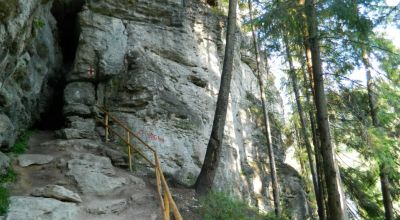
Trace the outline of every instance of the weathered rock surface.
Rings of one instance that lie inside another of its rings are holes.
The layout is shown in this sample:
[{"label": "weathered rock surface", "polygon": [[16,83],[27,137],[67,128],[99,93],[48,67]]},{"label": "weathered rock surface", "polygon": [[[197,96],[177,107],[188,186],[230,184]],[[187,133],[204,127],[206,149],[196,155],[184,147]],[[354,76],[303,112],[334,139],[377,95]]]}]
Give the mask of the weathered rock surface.
[{"label": "weathered rock surface", "polygon": [[110,201],[111,200],[106,201],[102,201],[94,202],[89,205],[85,207],[88,213],[95,214],[95,215],[112,214],[117,214],[121,212],[127,208],[128,203],[126,199],[117,199]]},{"label": "weathered rock surface", "polygon": [[12,196],[10,199],[10,205],[8,213],[5,219],[10,220],[23,220],[44,219],[59,220],[74,219],[78,216],[79,208],[73,203],[61,202],[61,201],[49,198],[32,197],[22,196]]},{"label": "weathered rock surface", "polygon": [[20,131],[29,127],[36,121],[47,106],[51,97],[54,92],[54,88],[49,83],[51,79],[59,79],[62,75],[57,75],[60,71],[62,57],[56,38],[56,22],[51,13],[52,1],[44,1],[38,0],[26,1],[13,0],[0,2],[0,97],[0,145],[4,148],[11,147]]},{"label": "weathered rock surface", "polygon": [[[0,114],[0,149],[4,151],[8,151],[14,143],[15,139],[16,139],[15,130],[14,126],[6,114]],[[0,98],[0,103],[1,101],[1,96]]]},{"label": "weathered rock surface", "polygon": [[[93,220],[160,219],[161,215],[155,188],[153,184],[154,178],[150,178],[151,184],[147,184],[148,178],[142,176],[143,174],[137,175],[124,169],[112,166],[108,158],[96,155],[104,153],[103,149],[110,148],[97,141],[84,139],[66,140],[55,140],[49,139],[44,143],[35,140],[45,135],[34,132],[32,139],[29,143],[33,143],[28,150],[29,153],[45,151],[57,158],[53,163],[40,166],[15,167],[18,176],[17,180],[10,188],[12,195],[20,195],[13,200],[8,215],[9,219],[49,219]],[[112,179],[123,181],[123,185],[112,181]],[[87,190],[86,185],[92,187]],[[36,203],[30,205],[27,203]]]},{"label": "weathered rock surface", "polygon": [[[97,138],[94,117],[98,113],[94,105],[106,105],[114,115],[124,122],[158,151],[163,170],[178,183],[187,186],[193,185],[202,165],[211,128],[217,98],[224,51],[224,17],[215,15],[209,7],[196,0],[165,0],[143,1],[88,0],[86,6],[79,14],[79,43],[72,69],[65,77],[67,82],[64,92],[64,103],[63,112],[68,127],[59,131],[61,137],[71,139]],[[56,23],[50,11],[52,2],[39,0],[25,1],[20,0],[1,5],[12,10],[0,10],[0,71],[0,97],[0,145],[5,148],[12,146],[19,131],[30,126],[44,110],[55,89],[48,83],[51,79],[60,80],[61,54],[56,38]],[[234,68],[222,156],[214,188],[238,195],[261,209],[267,210],[271,209],[269,191],[270,185],[267,154],[261,131],[257,126],[257,120],[249,109],[258,104],[258,95],[250,100],[248,94],[258,94],[258,85],[253,72],[254,58],[249,51],[241,51],[241,37],[238,32],[237,52],[234,57]],[[125,185],[130,180],[115,176],[110,159],[83,153],[75,155],[67,163],[69,176],[75,179],[82,193],[103,195]],[[299,178],[292,178],[294,197],[288,197],[288,203],[293,204],[293,210],[305,209],[301,204],[307,204]],[[283,163],[285,156],[279,142],[280,134],[274,130],[275,151],[278,163]],[[112,155],[112,163],[126,163],[126,158],[109,150],[102,150],[105,156]],[[270,112],[279,112],[279,102],[270,103]],[[295,173],[287,172],[281,179],[291,179]],[[69,1],[57,0],[58,3],[73,4]]]},{"label": "weathered rock surface", "polygon": [[[200,171],[212,125],[220,79],[224,50],[224,18],[213,14],[209,8],[197,1],[124,1],[103,0],[105,1],[89,1],[88,9],[79,14],[79,21],[82,32],[73,69],[67,77],[68,83],[64,96],[66,104],[64,111],[70,119],[70,129],[76,133],[70,137],[84,136],[78,133],[91,132],[93,127],[79,122],[88,114],[88,109],[97,114],[93,104],[106,105],[114,115],[124,122],[158,151],[164,171],[174,178],[175,182],[187,186],[193,185]],[[214,188],[238,195],[267,211],[271,208],[268,194],[270,185],[266,147],[261,138],[262,134],[249,108],[259,104],[257,95],[251,100],[247,94],[258,94],[258,85],[253,72],[254,57],[248,50],[235,53],[234,68],[222,156]],[[285,155],[279,143],[280,137],[279,132],[274,132],[277,159],[278,163],[283,163]],[[270,112],[279,112],[280,106],[278,102],[270,105]],[[86,73],[91,66],[95,71],[95,77]],[[238,33],[237,51],[240,51],[241,37]],[[297,199],[305,204],[306,200],[299,193]],[[250,175],[244,175],[247,168],[253,170]],[[82,118],[72,118],[73,114]],[[302,187],[293,190],[303,191]]]},{"label": "weathered rock surface", "polygon": [[41,197],[53,198],[61,201],[78,203],[82,202],[81,198],[80,198],[79,194],[65,188],[65,187],[57,185],[47,185],[44,187],[35,189],[31,194],[32,196]]},{"label": "weathered rock surface", "polygon": [[18,156],[18,160],[19,164],[21,167],[25,167],[31,165],[40,165],[50,163],[52,160],[53,162],[54,157],[49,155],[31,154],[24,154]]},{"label": "weathered rock surface", "polygon": [[4,153],[0,152],[0,175],[2,175],[6,174],[10,165],[10,158],[6,155]]},{"label": "weathered rock surface", "polygon": [[127,167],[128,161],[128,157],[125,153],[118,150],[118,148],[113,148],[109,146],[105,146],[103,142],[87,139],[71,139],[67,140],[59,140],[47,142],[40,145],[43,147],[52,147],[57,146],[55,147],[60,148],[63,150],[74,151],[72,150],[79,151],[83,151],[88,150],[97,152],[99,155],[110,158],[111,161],[114,166],[118,166]]},{"label": "weathered rock surface", "polygon": [[105,157],[102,157],[87,153],[79,153],[71,155],[74,158],[68,161],[68,171],[67,175],[69,175],[73,177],[77,183],[83,194],[84,193],[91,193],[99,195],[103,195],[108,193],[128,183],[127,179],[122,177],[115,177],[115,172],[113,167],[109,158]]}]

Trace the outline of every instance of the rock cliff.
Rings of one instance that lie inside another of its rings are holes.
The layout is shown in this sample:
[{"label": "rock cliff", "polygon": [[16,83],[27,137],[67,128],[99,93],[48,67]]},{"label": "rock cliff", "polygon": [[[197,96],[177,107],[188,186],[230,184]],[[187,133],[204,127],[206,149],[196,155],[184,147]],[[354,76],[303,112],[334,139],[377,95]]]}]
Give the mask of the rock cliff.
[{"label": "rock cliff", "polygon": [[40,118],[40,113],[44,112],[54,93],[61,88],[55,88],[56,84],[49,84],[50,81],[61,81],[62,75],[61,69],[62,65],[62,56],[61,51],[57,42],[57,34],[56,21],[50,11],[53,3],[49,1],[21,1],[13,0],[11,1],[1,1],[0,6],[0,99],[0,143],[2,149],[7,149],[12,146],[19,132],[31,126],[34,122]]},{"label": "rock cliff", "polygon": [[[57,133],[66,139],[95,138],[102,135],[100,125],[93,119],[97,112],[95,104],[104,106],[152,145],[159,153],[163,169],[170,178],[178,184],[192,187],[200,171],[212,125],[218,90],[224,51],[224,17],[214,13],[206,3],[195,0],[97,0],[79,1],[66,0],[44,1],[34,0],[30,1],[16,0],[3,4],[11,9],[0,13],[0,84],[0,142],[4,148],[12,145],[19,130],[27,128],[40,118],[40,113],[46,113],[52,100],[63,97],[62,113],[65,119],[65,127]],[[246,45],[246,38],[238,32],[231,91],[222,156],[214,188],[239,196],[263,210],[271,210],[271,191],[267,151],[257,118],[252,110],[259,105],[258,96],[258,85],[252,69],[254,59]],[[304,219],[309,211],[301,178],[296,171],[283,162],[285,158],[279,129],[274,129],[274,145],[278,163],[278,172],[286,208],[293,219]],[[274,120],[278,127],[280,107],[279,101],[271,101],[270,110],[275,113]],[[274,96],[279,96],[278,91],[271,86]],[[65,82],[65,86],[54,82]],[[56,93],[55,88],[64,92]]]}]

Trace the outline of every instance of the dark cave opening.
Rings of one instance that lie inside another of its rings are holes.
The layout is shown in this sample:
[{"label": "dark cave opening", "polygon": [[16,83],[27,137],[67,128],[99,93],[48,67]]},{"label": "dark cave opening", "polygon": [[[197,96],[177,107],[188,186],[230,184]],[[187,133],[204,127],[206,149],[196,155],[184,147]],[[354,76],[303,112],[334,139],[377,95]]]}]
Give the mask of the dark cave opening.
[{"label": "dark cave opening", "polygon": [[56,76],[52,76],[48,78],[47,84],[48,92],[49,96],[46,103],[44,111],[40,115],[40,119],[35,123],[33,127],[40,130],[58,130],[64,127],[64,117],[62,112],[63,110],[63,103],[64,105],[63,99],[65,84],[65,79],[63,70],[61,69],[59,74]]},{"label": "dark cave opening", "polygon": [[34,128],[42,130],[57,130],[63,128],[65,124],[65,119],[63,115],[64,95],[64,90],[66,82],[65,77],[71,70],[74,62],[77,49],[79,42],[80,30],[78,14],[82,9],[85,2],[84,0],[66,1],[68,0],[54,0],[51,12],[57,22],[57,28],[58,32],[57,35],[58,43],[62,51],[63,63],[58,72],[48,77],[47,86],[49,96],[43,113],[41,113],[39,121],[34,126]]},{"label": "dark cave opening", "polygon": [[85,2],[84,0],[67,1],[65,0],[56,0],[53,4],[51,11],[57,22],[59,44],[61,48],[63,56],[63,60],[64,66],[69,67],[73,64],[79,41],[79,38],[81,30],[80,30],[78,14],[82,9]]},{"label": "dark cave opening", "polygon": [[218,0],[207,0],[207,2],[206,0],[207,4],[213,7],[217,7],[218,5]]}]

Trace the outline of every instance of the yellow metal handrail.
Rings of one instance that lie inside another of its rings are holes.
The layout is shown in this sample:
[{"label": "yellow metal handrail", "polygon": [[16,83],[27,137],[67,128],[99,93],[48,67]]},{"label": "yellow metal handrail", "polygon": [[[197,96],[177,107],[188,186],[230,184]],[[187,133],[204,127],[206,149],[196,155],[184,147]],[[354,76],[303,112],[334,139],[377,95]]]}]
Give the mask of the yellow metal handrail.
[{"label": "yellow metal handrail", "polygon": [[[172,207],[172,212],[175,220],[182,220],[182,217],[171,194],[170,190],[166,181],[160,165],[159,159],[156,150],[148,144],[130,129],[109,113],[104,107],[96,106],[100,111],[104,113],[104,120],[99,120],[103,125],[105,129],[105,142],[109,141],[109,137],[110,131],[120,138],[128,147],[128,153],[129,167],[132,172],[132,153],[136,152],[146,160],[155,169],[156,181],[157,192],[160,202],[161,207],[165,220],[170,220],[170,210]],[[154,162],[149,159],[140,149],[134,147],[134,146],[131,142],[131,136],[137,139],[141,143],[149,150],[153,153],[154,158]],[[124,137],[111,127],[109,125],[110,120],[112,121],[120,127],[123,128],[126,133],[126,137]]]}]

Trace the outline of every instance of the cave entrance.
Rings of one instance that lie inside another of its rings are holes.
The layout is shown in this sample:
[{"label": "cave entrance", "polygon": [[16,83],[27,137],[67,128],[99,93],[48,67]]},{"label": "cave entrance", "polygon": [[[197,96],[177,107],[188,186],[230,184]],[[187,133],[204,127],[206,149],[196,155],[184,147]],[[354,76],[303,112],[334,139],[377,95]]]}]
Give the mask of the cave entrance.
[{"label": "cave entrance", "polygon": [[[35,124],[34,127],[35,129],[44,130],[58,130],[64,127],[64,119],[62,111],[63,109],[63,98],[65,83],[65,79],[64,74],[53,74],[55,75],[50,76],[47,82],[47,92],[49,95],[44,111],[41,113],[40,118]],[[61,73],[62,73],[63,69],[60,69]]]},{"label": "cave entrance", "polygon": [[33,126],[36,128],[42,130],[57,130],[64,127],[64,117],[62,112],[64,103],[64,90],[66,82],[65,77],[68,72],[71,71],[78,45],[81,30],[79,24],[78,14],[81,10],[86,0],[76,0],[72,1],[68,0],[54,0],[51,12],[57,22],[57,26],[58,34],[57,32],[58,43],[62,51],[63,63],[59,70],[59,72],[50,76],[47,82],[47,86],[49,97],[48,97],[44,112],[40,116],[40,120]]},{"label": "cave entrance", "polygon": [[78,14],[82,9],[85,2],[84,0],[76,0],[72,1],[68,0],[55,0],[52,7],[51,11],[57,22],[59,44],[62,50],[63,58],[63,62],[65,67],[70,68],[74,61],[79,41],[80,32],[81,32],[79,24]]}]

